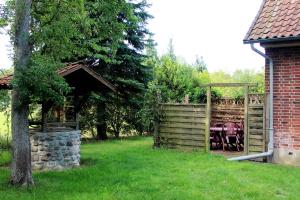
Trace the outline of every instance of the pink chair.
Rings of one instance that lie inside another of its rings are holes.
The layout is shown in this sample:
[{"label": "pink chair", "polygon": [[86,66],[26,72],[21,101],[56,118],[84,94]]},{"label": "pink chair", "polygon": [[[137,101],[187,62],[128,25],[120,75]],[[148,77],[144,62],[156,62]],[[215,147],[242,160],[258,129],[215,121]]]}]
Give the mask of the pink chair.
[{"label": "pink chair", "polygon": [[231,149],[230,146],[235,146],[238,151],[239,151],[239,145],[238,132],[239,128],[237,124],[232,122],[228,122],[223,125],[223,132],[222,137],[223,151],[225,151],[225,142],[229,151]]},{"label": "pink chair", "polygon": [[[221,136],[219,131],[210,131],[210,146],[212,150],[213,146],[213,144],[214,142],[216,146],[216,150],[217,149],[222,146],[222,141]],[[215,123],[211,126],[214,127],[218,127],[222,128],[223,127],[223,123]]]}]

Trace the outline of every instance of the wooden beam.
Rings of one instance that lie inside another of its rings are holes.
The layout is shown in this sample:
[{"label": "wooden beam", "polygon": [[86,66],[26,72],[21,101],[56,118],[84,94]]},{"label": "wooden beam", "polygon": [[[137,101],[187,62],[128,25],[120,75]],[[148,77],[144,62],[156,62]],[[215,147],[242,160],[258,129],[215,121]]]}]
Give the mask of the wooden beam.
[{"label": "wooden beam", "polygon": [[249,105],[248,107],[249,99],[249,87],[248,85],[244,87],[245,91],[244,106],[244,154],[248,155],[249,153],[249,136],[248,127],[249,129],[248,122],[248,113]]},{"label": "wooden beam", "polygon": [[50,105],[49,107],[48,103],[44,102],[42,104],[42,132],[47,132],[47,128],[48,114],[49,109]]},{"label": "wooden beam", "polygon": [[79,130],[79,121],[80,123],[79,114],[80,109],[79,96],[78,94],[75,89],[74,96],[74,112],[75,116],[74,116],[76,124],[76,130]]},{"label": "wooden beam", "polygon": [[244,87],[249,86],[247,87],[256,86],[258,85],[255,83],[211,83],[209,84],[204,84],[199,86],[202,87]]},{"label": "wooden beam", "polygon": [[160,109],[162,105],[161,104],[161,97],[160,92],[157,92],[156,96],[156,100],[154,108],[154,135],[153,133],[154,145],[152,146],[156,147],[160,147],[160,114],[161,110]]},{"label": "wooden beam", "polygon": [[207,97],[206,114],[205,135],[205,148],[206,152],[209,152],[210,150],[210,129],[211,113],[211,87],[208,87],[207,90]]}]

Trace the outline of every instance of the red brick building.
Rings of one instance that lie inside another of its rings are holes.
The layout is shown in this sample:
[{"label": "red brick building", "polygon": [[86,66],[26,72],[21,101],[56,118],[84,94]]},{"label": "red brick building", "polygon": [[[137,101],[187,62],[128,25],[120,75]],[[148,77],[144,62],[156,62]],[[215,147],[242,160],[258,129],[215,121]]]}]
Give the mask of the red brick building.
[{"label": "red brick building", "polygon": [[[273,101],[269,99],[269,112],[273,112],[273,124],[266,128],[274,135],[274,143],[269,146],[273,152],[272,160],[276,163],[280,163],[291,164],[300,166],[300,0],[264,0],[257,15],[244,40],[244,44],[250,44],[255,51],[254,43],[259,43],[265,50],[265,54],[266,62],[265,74],[266,86],[266,92]],[[273,68],[273,85],[270,73],[270,69]],[[273,96],[271,91],[273,86]]]}]

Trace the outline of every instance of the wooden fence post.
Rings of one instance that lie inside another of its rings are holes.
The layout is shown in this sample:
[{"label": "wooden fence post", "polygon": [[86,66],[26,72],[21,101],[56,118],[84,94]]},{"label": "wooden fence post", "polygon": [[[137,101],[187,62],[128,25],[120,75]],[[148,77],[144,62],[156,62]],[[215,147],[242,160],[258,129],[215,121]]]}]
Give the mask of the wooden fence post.
[{"label": "wooden fence post", "polygon": [[206,152],[209,152],[210,150],[210,129],[211,113],[211,86],[208,86],[207,89],[207,96],[206,113],[206,120],[205,137],[205,148]]},{"label": "wooden fence post", "polygon": [[159,129],[160,113],[160,109],[161,97],[160,92],[157,92],[157,95],[155,100],[154,111],[154,147],[159,147],[160,145]]},{"label": "wooden fence post", "polygon": [[249,130],[248,123],[248,114],[249,104],[248,106],[249,100],[249,86],[247,86],[249,85],[245,86],[245,90],[244,107],[244,154],[248,155],[249,153],[249,133],[248,128]]}]

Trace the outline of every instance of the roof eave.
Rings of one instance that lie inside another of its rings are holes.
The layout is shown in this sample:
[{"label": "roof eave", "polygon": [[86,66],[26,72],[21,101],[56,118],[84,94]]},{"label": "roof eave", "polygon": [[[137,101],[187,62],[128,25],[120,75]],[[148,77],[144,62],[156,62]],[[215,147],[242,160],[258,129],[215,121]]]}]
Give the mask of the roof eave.
[{"label": "roof eave", "polygon": [[300,41],[300,36],[296,36],[292,37],[288,37],[276,38],[260,39],[252,40],[253,39],[249,40],[243,40],[244,45],[245,44],[248,44],[261,43],[261,44],[266,43],[284,42],[291,41],[298,41],[296,40]]}]

